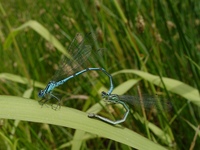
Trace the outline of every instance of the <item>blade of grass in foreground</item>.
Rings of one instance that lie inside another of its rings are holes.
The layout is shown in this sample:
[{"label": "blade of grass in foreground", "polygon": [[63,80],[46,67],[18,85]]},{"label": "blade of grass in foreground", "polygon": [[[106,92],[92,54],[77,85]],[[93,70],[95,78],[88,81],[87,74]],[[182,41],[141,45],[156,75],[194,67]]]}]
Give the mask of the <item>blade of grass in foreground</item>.
[{"label": "blade of grass in foreground", "polygon": [[82,112],[78,110],[66,107],[62,107],[58,111],[53,110],[49,107],[44,107],[46,106],[41,107],[36,101],[30,99],[26,99],[21,97],[11,96],[0,96],[0,103],[1,109],[0,118],[9,119],[18,119],[24,121],[36,122],[45,123],[62,126],[81,130],[95,134],[99,135],[99,136],[107,138],[130,146],[137,149],[149,149],[150,146],[153,149],[166,149],[159,145],[154,143],[146,138],[126,128],[123,128],[119,126],[113,126],[97,120],[88,118],[86,113]]}]

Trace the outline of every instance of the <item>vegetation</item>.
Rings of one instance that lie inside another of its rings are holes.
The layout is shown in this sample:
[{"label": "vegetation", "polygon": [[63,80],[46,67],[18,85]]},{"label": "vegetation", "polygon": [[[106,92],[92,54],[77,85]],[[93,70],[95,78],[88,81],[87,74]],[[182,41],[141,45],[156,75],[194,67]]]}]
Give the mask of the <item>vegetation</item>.
[{"label": "vegetation", "polygon": [[[195,0],[185,1],[158,0],[152,1],[142,1],[112,0],[108,1],[96,0],[76,1],[72,0],[46,1],[17,0],[0,2],[0,16],[1,22],[0,43],[0,107],[0,149],[125,149],[198,149],[200,145],[200,122],[200,99],[199,94],[200,84],[199,80],[200,74],[200,40],[199,36],[200,30],[200,2]],[[62,56],[67,54],[67,48],[75,35],[79,33],[85,34],[92,31],[96,35],[98,46],[104,48],[104,67],[113,77],[114,87],[113,94],[126,95],[135,95],[139,92],[163,97],[172,103],[172,109],[168,111],[154,112],[153,110],[149,112],[136,111],[133,106],[129,106],[131,112],[125,122],[115,126],[95,119],[88,118],[87,113],[98,113],[108,118],[115,119],[123,118],[124,110],[120,105],[106,105],[101,96],[101,92],[109,89],[109,80],[103,73],[91,71],[83,74],[69,81],[55,90],[62,99],[62,107],[56,110],[51,109],[51,104],[57,105],[56,101],[50,101],[48,105],[39,105],[38,91],[44,88],[55,72]]]}]

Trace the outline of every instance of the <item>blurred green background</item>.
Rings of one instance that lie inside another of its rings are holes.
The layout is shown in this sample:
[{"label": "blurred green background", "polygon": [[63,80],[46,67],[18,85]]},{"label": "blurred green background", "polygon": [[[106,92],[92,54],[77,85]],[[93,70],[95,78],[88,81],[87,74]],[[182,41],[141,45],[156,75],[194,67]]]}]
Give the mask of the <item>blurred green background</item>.
[{"label": "blurred green background", "polygon": [[[112,93],[117,94],[136,95],[140,90],[142,93],[155,94],[162,96],[171,101],[173,107],[170,111],[157,114],[151,113],[143,114],[132,109],[126,121],[121,125],[168,149],[198,149],[200,146],[200,136],[199,125],[200,113],[199,109],[200,105],[199,93],[200,85],[199,79],[200,75],[199,67],[200,59],[200,1],[195,0],[177,1],[165,0],[167,1],[156,0],[152,1],[132,0],[88,0],[84,1],[78,0],[56,0],[49,1],[39,0],[34,1],[28,0],[24,1],[20,0],[13,1],[9,0],[0,2],[0,38],[1,42],[0,47],[0,94],[24,97],[33,99],[37,102],[39,99],[37,95],[39,91],[44,88],[55,72],[62,56],[77,32],[85,34],[89,32],[95,33],[99,47],[105,48],[103,56],[105,66],[104,67],[109,73],[113,75],[113,81],[116,88]],[[11,120],[3,117],[0,121],[0,149],[91,149],[127,149],[138,148],[124,143],[100,136],[89,135],[79,141],[79,146],[74,145],[73,140],[77,132],[76,127],[75,129],[44,123],[36,123],[23,121]],[[84,112],[96,104],[101,100],[101,91],[109,88],[109,80],[103,73],[97,72],[88,72],[70,80],[55,91],[59,96],[63,98],[62,106],[69,107],[80,110]],[[123,117],[123,108],[108,105],[107,110],[103,109],[100,113],[108,118]],[[165,133],[162,137],[145,123],[141,118],[148,121]],[[160,81],[159,83],[152,78],[148,78],[151,74],[156,76]],[[141,115],[139,120],[137,114]],[[151,148],[146,145],[146,149]],[[133,142],[138,140],[132,139]],[[175,80],[167,80],[169,78]],[[124,139],[127,137],[119,137]]]}]

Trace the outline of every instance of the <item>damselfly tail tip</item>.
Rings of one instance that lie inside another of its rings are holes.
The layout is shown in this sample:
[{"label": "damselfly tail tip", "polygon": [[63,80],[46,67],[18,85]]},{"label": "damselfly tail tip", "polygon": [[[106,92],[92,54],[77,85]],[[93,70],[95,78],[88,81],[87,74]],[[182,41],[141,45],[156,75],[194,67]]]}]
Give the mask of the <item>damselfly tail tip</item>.
[{"label": "damselfly tail tip", "polygon": [[93,113],[89,113],[88,116],[90,118],[95,118],[96,116],[97,115]]}]

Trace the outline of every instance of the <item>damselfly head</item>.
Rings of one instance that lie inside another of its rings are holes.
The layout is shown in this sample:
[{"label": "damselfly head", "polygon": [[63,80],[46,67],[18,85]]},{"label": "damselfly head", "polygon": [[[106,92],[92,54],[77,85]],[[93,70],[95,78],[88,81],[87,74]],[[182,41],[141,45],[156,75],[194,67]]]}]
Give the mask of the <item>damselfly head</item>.
[{"label": "damselfly head", "polygon": [[108,96],[107,100],[113,102],[115,102],[119,100],[119,96],[116,94],[112,94]]},{"label": "damselfly head", "polygon": [[40,90],[39,94],[38,92],[38,97],[42,98],[43,96],[44,98],[44,91],[42,90]]},{"label": "damselfly head", "polygon": [[108,98],[108,94],[106,92],[102,91],[102,94],[101,94],[103,98],[107,99]]},{"label": "damselfly head", "polygon": [[106,99],[106,101],[109,101],[114,102],[119,100],[119,96],[116,94],[112,94],[108,95],[106,92],[102,91],[102,97]]}]

